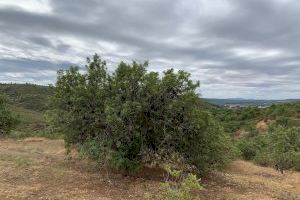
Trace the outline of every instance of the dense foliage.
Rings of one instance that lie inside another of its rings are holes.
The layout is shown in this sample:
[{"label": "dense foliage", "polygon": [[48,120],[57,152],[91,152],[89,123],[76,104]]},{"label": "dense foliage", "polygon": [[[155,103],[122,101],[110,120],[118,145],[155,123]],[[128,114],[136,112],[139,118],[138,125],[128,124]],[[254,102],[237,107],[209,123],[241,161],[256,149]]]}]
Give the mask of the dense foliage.
[{"label": "dense foliage", "polygon": [[232,109],[216,107],[210,109],[214,116],[222,125],[227,133],[231,135],[235,140],[236,145],[243,159],[248,160],[252,160],[261,165],[266,166],[275,166],[281,170],[290,168],[298,170],[300,169],[300,151],[299,147],[300,143],[300,103],[290,103],[286,104],[275,104],[267,108],[249,107],[244,107]]},{"label": "dense foliage", "polygon": [[8,134],[15,125],[17,121],[12,115],[10,111],[8,109],[7,105],[7,101],[5,97],[0,96],[0,136],[2,136]]},{"label": "dense foliage", "polygon": [[148,63],[140,64],[135,62],[128,64],[121,62],[117,67],[114,73],[108,74],[105,62],[95,55],[92,59],[88,59],[87,70],[85,74],[80,73],[78,67],[73,67],[65,71],[59,71],[54,95],[52,99],[52,122],[65,133],[65,141],[68,146],[73,145],[79,146],[86,154],[102,163],[109,164],[115,168],[128,170],[139,167],[142,163],[159,159],[169,159],[176,154],[187,163],[195,167],[201,172],[217,167],[223,166],[227,160],[226,153],[230,148],[229,141],[222,129],[212,118],[210,114],[201,108],[201,102],[195,91],[199,84],[190,80],[190,74],[183,71],[176,72],[172,69],[165,71],[162,76],[155,72],[147,72]]},{"label": "dense foliage", "polygon": [[275,125],[271,127],[267,134],[260,135],[250,138],[245,138],[239,141],[238,142],[238,146],[241,151],[242,157],[247,160],[253,160],[257,163],[264,166],[275,166],[281,169],[291,169],[300,170],[300,128],[294,127],[286,127],[279,125]]}]

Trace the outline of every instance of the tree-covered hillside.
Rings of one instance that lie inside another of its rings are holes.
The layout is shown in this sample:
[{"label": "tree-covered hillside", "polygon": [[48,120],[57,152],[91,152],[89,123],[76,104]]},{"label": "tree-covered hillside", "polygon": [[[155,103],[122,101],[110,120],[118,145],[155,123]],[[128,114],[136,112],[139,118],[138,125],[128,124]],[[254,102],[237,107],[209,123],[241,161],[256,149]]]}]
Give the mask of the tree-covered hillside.
[{"label": "tree-covered hillside", "polygon": [[52,88],[48,86],[35,85],[31,84],[0,84],[0,94],[2,95],[6,95],[8,98],[10,102],[17,106],[20,106],[24,108],[36,111],[43,111],[47,110],[49,95],[50,97],[53,93],[53,88]]},{"label": "tree-covered hillside", "polygon": [[44,86],[29,84],[0,84],[0,95],[4,96],[6,100],[5,109],[14,116],[14,120],[17,122],[15,126],[6,133],[7,136],[21,138],[19,137],[35,136],[39,135],[48,136],[45,133],[47,125],[45,117],[45,114],[48,109],[49,98],[53,93],[53,88],[48,86]]},{"label": "tree-covered hillside", "polygon": [[229,105],[246,107],[249,106],[270,106],[274,104],[282,104],[291,103],[300,102],[300,99],[291,99],[277,100],[273,100],[255,99],[251,99],[233,98],[223,99],[209,98],[205,98],[206,101],[212,104],[222,106]]},{"label": "tree-covered hillside", "polygon": [[278,123],[283,125],[287,124],[289,126],[300,126],[300,102],[295,103],[279,104],[273,104],[272,106],[265,108],[261,108],[253,106],[248,107],[244,107],[233,109],[226,108],[222,107],[211,107],[210,111],[212,112],[216,119],[220,121],[224,128],[227,133],[232,134],[239,130],[243,129],[248,132],[255,131],[259,122],[263,121],[269,124],[274,123]]}]

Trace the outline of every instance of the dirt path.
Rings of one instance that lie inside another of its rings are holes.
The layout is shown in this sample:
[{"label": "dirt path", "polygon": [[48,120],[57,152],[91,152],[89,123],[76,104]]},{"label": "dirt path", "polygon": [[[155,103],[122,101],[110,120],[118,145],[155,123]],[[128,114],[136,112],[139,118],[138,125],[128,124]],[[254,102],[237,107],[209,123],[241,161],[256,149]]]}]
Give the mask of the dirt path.
[{"label": "dirt path", "polygon": [[[63,140],[50,140],[42,138],[29,138],[24,140],[0,140],[0,200],[13,199],[28,199],[32,200],[37,199],[65,200],[66,199],[85,199],[89,200],[104,199],[143,199],[145,192],[150,191],[155,191],[159,181],[135,177],[128,177],[118,174],[99,171],[93,163],[76,159],[66,160],[64,145]],[[300,173],[292,172],[288,172],[282,175],[270,168],[265,168],[259,167],[247,162],[239,161],[235,161],[226,172],[217,172],[212,174],[208,179],[204,181],[206,188],[202,195],[202,199],[226,199],[230,200],[237,199],[253,199],[257,200],[272,199],[282,199],[287,200],[300,199]]]}]

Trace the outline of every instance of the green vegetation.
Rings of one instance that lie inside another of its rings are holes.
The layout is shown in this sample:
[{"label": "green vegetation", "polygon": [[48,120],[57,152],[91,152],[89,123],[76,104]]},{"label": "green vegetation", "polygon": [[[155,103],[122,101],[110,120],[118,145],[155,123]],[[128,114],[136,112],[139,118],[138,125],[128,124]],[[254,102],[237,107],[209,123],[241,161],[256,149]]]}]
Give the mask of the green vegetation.
[{"label": "green vegetation", "polygon": [[7,154],[0,154],[0,161],[5,161],[3,162],[9,161],[7,162],[12,162],[18,167],[27,167],[31,165],[32,164],[32,160],[30,158],[23,156],[18,156]]},{"label": "green vegetation", "polygon": [[[214,115],[221,123],[227,133],[231,135],[235,140],[236,147],[239,149],[241,157],[246,160],[252,160],[258,164],[265,166],[275,166],[280,169],[294,169],[299,170],[300,136],[300,103],[290,103],[284,104],[273,105],[267,108],[247,107],[235,109],[215,108],[211,109]],[[263,123],[265,127],[263,128],[259,127],[259,122]],[[244,134],[238,136],[242,131]]]},{"label": "green vegetation", "polygon": [[19,107],[15,105],[11,104],[10,104],[6,107],[11,111],[9,112],[14,113],[14,115],[18,117],[18,121],[19,121],[18,125],[14,128],[14,131],[23,132],[31,132],[36,131],[42,129],[46,126],[46,123],[44,118],[43,113],[32,110],[26,109],[22,107]]},{"label": "green vegetation", "polygon": [[5,97],[1,97],[0,95],[0,136],[3,136],[8,134],[17,123],[17,121],[15,117],[12,114],[8,108],[7,101]]},{"label": "green vegetation", "polygon": [[11,103],[7,105],[8,110],[16,116],[18,122],[6,137],[13,138],[18,139],[16,138],[37,137],[44,137],[52,139],[62,138],[62,134],[51,129],[47,123],[47,121],[44,113],[42,112],[32,110],[17,106]]},{"label": "green vegetation", "polygon": [[200,192],[203,188],[199,182],[200,180],[197,179],[196,175],[189,173],[186,175],[179,170],[171,170],[169,167],[165,170],[167,171],[167,175],[165,178],[165,182],[161,183],[160,188],[158,194],[147,194],[149,195],[145,198],[147,199],[172,200],[200,200],[199,196]]},{"label": "green vegetation", "polygon": [[286,104],[281,104],[273,105],[267,108],[261,108],[250,106],[252,107],[244,107],[235,109],[231,109],[218,107],[213,107],[210,109],[217,120],[221,122],[224,129],[227,133],[234,134],[238,130],[242,129],[251,134],[255,134],[256,128],[256,124],[260,121],[272,121],[276,123],[276,124],[281,123],[282,125],[291,127],[294,126],[300,126],[300,103],[290,103]]},{"label": "green vegetation", "polygon": [[180,159],[194,167],[198,172],[203,173],[212,169],[224,167],[228,160],[228,153],[231,148],[229,139],[207,110],[202,109],[202,103],[195,91],[199,84],[190,81],[190,74],[183,71],[176,72],[172,69],[165,71],[161,78],[157,72],[146,72],[148,63],[140,64],[133,62],[132,64],[120,63],[114,73],[108,74],[105,62],[96,55],[91,59],[87,60],[87,74],[81,74],[76,66],[64,71],[59,71],[54,95],[52,99],[52,122],[59,130],[65,134],[65,141],[67,146],[76,146],[83,150],[84,154],[102,163],[121,170],[135,170],[145,162],[172,160],[173,155],[177,155]]},{"label": "green vegetation", "polygon": [[216,118],[217,119],[221,122],[226,132],[232,134],[236,131],[240,129],[252,130],[255,128],[255,124],[259,121],[264,119],[264,109],[262,109],[255,107],[246,107],[244,108],[234,109],[220,108],[216,108],[212,110],[213,113]]},{"label": "green vegetation", "polygon": [[[5,116],[6,124],[10,131],[6,131],[5,137],[16,138],[20,138],[38,136],[52,138],[60,138],[63,136],[57,132],[52,131],[47,124],[45,116],[45,112],[48,108],[48,102],[49,98],[53,92],[53,88],[47,86],[43,86],[28,84],[0,84],[0,94],[5,96],[2,101],[5,99],[5,105],[1,102],[1,116]],[[4,117],[1,118],[4,120]]]},{"label": "green vegetation", "polygon": [[258,164],[265,166],[275,166],[281,170],[286,169],[291,169],[300,170],[300,128],[295,127],[291,128],[279,126],[274,126],[267,132],[269,133],[264,135],[260,135],[250,138],[245,138],[239,141],[238,142],[238,146],[241,151],[242,157],[246,160],[254,160]]},{"label": "green vegetation", "polygon": [[[147,71],[147,63],[139,64],[135,62],[128,64],[121,62],[112,74],[107,72],[106,63],[96,55],[92,59],[88,59],[86,74],[81,74],[77,67],[72,67],[68,70],[58,72],[56,87],[42,86],[27,84],[0,84],[0,94],[5,96],[0,98],[0,132],[2,136],[13,138],[20,138],[36,136],[52,138],[60,138],[64,137],[68,148],[77,147],[82,155],[97,160],[100,164],[127,171],[135,170],[145,163],[156,162],[156,163],[175,162],[191,167],[202,174],[212,169],[224,167],[232,157],[233,148],[244,160],[251,160],[263,166],[276,166],[282,169],[300,169],[299,153],[300,103],[275,104],[267,108],[259,108],[254,106],[230,109],[212,105],[199,98],[195,91],[200,84],[190,81],[190,74],[183,71],[176,72],[171,69],[164,72],[162,76],[157,73]],[[260,129],[257,123],[263,123],[266,128]]]},{"label": "green vegetation", "polygon": [[6,95],[9,99],[11,103],[18,107],[21,107],[30,110],[42,112],[40,111],[46,111],[48,108],[48,103],[49,95],[50,97],[53,93],[53,88],[48,86],[44,86],[29,84],[0,84],[0,94]]},{"label": "green vegetation", "polygon": [[[178,170],[166,169],[167,175],[165,181],[161,183],[157,191],[148,195],[148,199],[177,200],[199,199],[199,195],[203,188],[196,176],[203,175],[212,170],[224,168],[230,160],[240,158],[250,161],[262,166],[272,166],[282,172],[289,169],[300,171],[300,103],[277,104],[266,108],[260,108],[253,106],[231,109],[213,105],[200,98],[196,93],[199,83],[191,81],[189,73],[170,69],[161,74],[147,71],[148,62],[141,64],[135,62],[128,64],[121,62],[113,73],[108,73],[105,62],[96,55],[91,59],[87,59],[86,73],[81,73],[78,67],[72,67],[68,70],[59,71],[55,87],[41,86],[29,84],[0,84],[0,115],[0,136],[18,139],[28,137],[45,137],[53,139],[64,138],[68,153],[75,147],[79,152],[80,158],[88,158],[98,161],[87,167],[98,165],[105,167],[110,167],[126,173],[134,172],[147,163],[161,166],[168,164]],[[30,167],[33,162],[28,156],[4,154],[0,154],[0,162],[8,163],[14,167]],[[60,177],[63,172],[55,168],[57,174],[55,176]]]}]

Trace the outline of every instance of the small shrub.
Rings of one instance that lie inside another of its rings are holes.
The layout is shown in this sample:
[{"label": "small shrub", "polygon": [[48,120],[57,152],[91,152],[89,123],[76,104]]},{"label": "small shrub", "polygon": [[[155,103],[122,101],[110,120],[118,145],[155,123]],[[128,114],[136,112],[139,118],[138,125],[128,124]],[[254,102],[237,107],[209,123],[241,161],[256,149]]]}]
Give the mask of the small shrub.
[{"label": "small shrub", "polygon": [[291,122],[289,121],[291,121],[288,117],[280,116],[282,117],[278,117],[276,120],[276,125],[283,126],[284,127],[288,127],[289,126]]},{"label": "small shrub", "polygon": [[254,158],[254,162],[258,164],[258,165],[265,166],[271,166],[273,163],[271,155],[267,152],[258,152],[256,156]]},{"label": "small shrub", "polygon": [[102,152],[98,150],[101,148],[99,147],[99,143],[96,142],[98,141],[92,140],[87,140],[86,142],[79,146],[79,149],[80,157],[84,158],[88,158],[91,159],[96,160],[102,157],[101,156],[100,154]]},{"label": "small shrub", "polygon": [[183,171],[176,170],[172,170],[169,168],[167,168],[168,176],[167,174],[166,181],[160,184],[160,186],[159,191],[157,195],[148,195],[148,199],[170,200],[200,200],[200,192],[203,188],[196,176],[196,175],[189,173],[185,176],[182,172]]},{"label": "small shrub", "polygon": [[251,141],[243,140],[239,142],[237,146],[239,147],[237,148],[241,151],[241,155],[244,160],[251,160],[255,158],[257,152],[257,148],[256,150],[254,143]]}]

